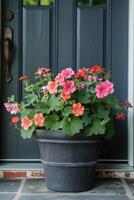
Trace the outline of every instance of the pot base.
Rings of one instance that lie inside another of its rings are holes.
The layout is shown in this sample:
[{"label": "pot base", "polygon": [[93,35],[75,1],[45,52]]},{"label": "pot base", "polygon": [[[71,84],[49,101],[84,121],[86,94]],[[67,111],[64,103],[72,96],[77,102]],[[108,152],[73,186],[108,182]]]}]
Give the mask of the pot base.
[{"label": "pot base", "polygon": [[94,184],[95,166],[85,167],[62,167],[44,166],[45,171],[47,175],[46,177],[46,181],[48,189],[59,192],[79,192],[86,191],[92,189]]}]

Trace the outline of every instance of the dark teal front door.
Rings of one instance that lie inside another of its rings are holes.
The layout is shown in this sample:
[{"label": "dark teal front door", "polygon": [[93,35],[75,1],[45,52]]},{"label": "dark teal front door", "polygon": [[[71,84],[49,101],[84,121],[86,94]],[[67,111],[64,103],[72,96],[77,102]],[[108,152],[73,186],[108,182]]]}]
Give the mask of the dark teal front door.
[{"label": "dark teal front door", "polygon": [[[17,132],[9,124],[10,121],[9,116],[4,109],[3,104],[7,97],[14,93],[19,101],[23,98],[22,87],[18,79],[22,75],[32,76],[39,66],[50,66],[55,73],[68,66],[74,69],[78,69],[84,66],[91,66],[96,64],[111,68],[113,76],[113,80],[117,87],[117,92],[120,96],[121,100],[125,100],[127,96],[127,19],[128,15],[127,10],[128,4],[128,0],[109,0],[105,5],[95,5],[87,4],[88,1],[83,1],[85,4],[80,4],[82,1],[70,0],[53,0],[50,5],[42,5],[44,1],[32,0],[32,5],[27,5],[26,0],[24,2],[17,0],[4,0],[2,7],[2,51],[1,98],[0,127],[0,160],[25,160],[27,161],[39,159],[38,147],[33,139],[29,140],[23,140]],[[126,121],[122,124],[117,124],[117,133],[114,139],[105,142],[102,152],[102,159],[127,160],[127,130]],[[9,30],[11,39],[10,47],[8,50],[8,43],[5,36],[5,31]],[[7,68],[9,68],[12,78],[8,83],[7,79]],[[7,63],[7,56],[4,54],[9,50],[10,58]]]}]

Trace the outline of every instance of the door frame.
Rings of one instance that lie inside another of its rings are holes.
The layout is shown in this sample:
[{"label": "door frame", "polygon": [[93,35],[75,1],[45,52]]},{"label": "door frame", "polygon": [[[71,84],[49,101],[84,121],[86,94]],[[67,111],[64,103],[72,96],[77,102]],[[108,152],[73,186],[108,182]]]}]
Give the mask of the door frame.
[{"label": "door frame", "polygon": [[[128,21],[128,101],[131,102],[132,105],[134,105],[134,2],[133,0],[129,0],[128,2],[129,4],[128,8],[129,8],[128,14],[129,12]],[[134,109],[132,108],[128,110],[128,163],[130,166],[134,166]]]}]

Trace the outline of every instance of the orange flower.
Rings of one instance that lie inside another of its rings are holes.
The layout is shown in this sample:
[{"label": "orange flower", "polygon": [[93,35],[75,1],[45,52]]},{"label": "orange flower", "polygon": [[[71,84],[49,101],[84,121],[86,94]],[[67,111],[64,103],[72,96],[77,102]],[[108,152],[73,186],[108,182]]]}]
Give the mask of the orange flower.
[{"label": "orange flower", "polygon": [[32,120],[27,117],[23,117],[21,120],[21,127],[26,130],[28,130],[33,124]]},{"label": "orange flower", "polygon": [[13,117],[12,119],[12,123],[14,124],[17,124],[19,121],[19,117],[15,116],[17,117]]},{"label": "orange flower", "polygon": [[34,118],[34,122],[36,126],[43,127],[45,122],[45,118],[42,113],[37,113],[39,114],[35,114]]},{"label": "orange flower", "polygon": [[62,90],[61,95],[60,95],[63,100],[65,101],[70,99],[71,98],[71,94],[68,92],[64,92],[66,91]]},{"label": "orange flower", "polygon": [[77,116],[82,116],[84,112],[84,106],[81,105],[81,103],[74,103],[72,106],[72,112],[75,116],[79,117]]},{"label": "orange flower", "polygon": [[48,93],[55,94],[57,93],[57,90],[58,84],[54,81],[49,81],[47,86],[47,90],[50,92]]},{"label": "orange flower", "polygon": [[18,79],[21,81],[28,79],[27,78],[27,76],[22,76]]}]

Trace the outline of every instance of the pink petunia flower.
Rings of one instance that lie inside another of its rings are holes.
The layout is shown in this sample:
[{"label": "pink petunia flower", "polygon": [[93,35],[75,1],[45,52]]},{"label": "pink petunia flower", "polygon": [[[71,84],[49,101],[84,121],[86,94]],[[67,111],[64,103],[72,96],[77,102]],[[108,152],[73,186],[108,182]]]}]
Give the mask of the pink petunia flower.
[{"label": "pink petunia flower", "polygon": [[59,74],[55,77],[55,81],[59,86],[63,86],[64,82],[64,77],[60,74],[62,73],[57,73]]},{"label": "pink petunia flower", "polygon": [[55,81],[49,81],[47,87],[48,92],[52,94],[56,94],[57,93],[57,89],[58,85]]},{"label": "pink petunia flower", "polygon": [[24,130],[28,130],[33,124],[32,120],[27,117],[23,117],[21,120],[21,126]]},{"label": "pink petunia flower", "polygon": [[4,102],[5,109],[6,107],[7,112],[10,112],[12,108],[12,104],[9,102],[5,103]]},{"label": "pink petunia flower", "polygon": [[72,93],[76,90],[75,83],[76,82],[68,80],[66,81],[65,82],[63,85],[64,92],[68,93]]},{"label": "pink petunia flower", "polygon": [[20,110],[17,103],[13,104],[11,106],[11,114],[17,114],[19,111]]},{"label": "pink petunia flower", "polygon": [[68,79],[66,78],[71,78],[71,76],[75,74],[73,70],[71,68],[67,68],[61,71],[61,75],[62,77]]},{"label": "pink petunia flower", "polygon": [[100,99],[105,97],[108,96],[108,95],[113,93],[114,92],[113,83],[111,83],[111,82],[107,80],[108,81],[103,82],[99,85],[96,86],[95,91],[96,89],[96,94],[97,98],[99,98]]}]

